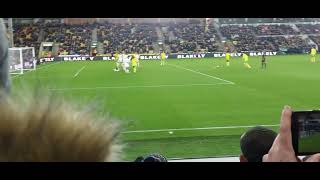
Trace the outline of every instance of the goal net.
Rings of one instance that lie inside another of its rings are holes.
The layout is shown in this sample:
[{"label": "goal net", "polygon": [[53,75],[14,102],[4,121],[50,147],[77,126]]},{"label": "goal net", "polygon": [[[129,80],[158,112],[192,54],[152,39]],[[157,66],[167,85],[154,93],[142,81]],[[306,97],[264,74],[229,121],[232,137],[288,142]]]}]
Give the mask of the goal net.
[{"label": "goal net", "polygon": [[36,69],[36,65],[35,52],[34,47],[12,47],[14,48],[9,48],[9,61],[10,73],[13,74],[22,74],[26,71],[30,70],[34,70]]}]

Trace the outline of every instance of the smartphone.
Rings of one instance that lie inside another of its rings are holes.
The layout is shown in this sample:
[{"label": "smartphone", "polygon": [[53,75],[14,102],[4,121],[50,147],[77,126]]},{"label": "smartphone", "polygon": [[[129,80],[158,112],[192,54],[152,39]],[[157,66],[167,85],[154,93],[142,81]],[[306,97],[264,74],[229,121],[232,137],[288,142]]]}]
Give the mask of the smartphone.
[{"label": "smartphone", "polygon": [[292,123],[291,127],[292,137],[292,142],[296,155],[308,155],[318,153],[320,153],[320,110],[312,110],[308,111],[294,111],[292,114],[292,119],[291,117]]}]

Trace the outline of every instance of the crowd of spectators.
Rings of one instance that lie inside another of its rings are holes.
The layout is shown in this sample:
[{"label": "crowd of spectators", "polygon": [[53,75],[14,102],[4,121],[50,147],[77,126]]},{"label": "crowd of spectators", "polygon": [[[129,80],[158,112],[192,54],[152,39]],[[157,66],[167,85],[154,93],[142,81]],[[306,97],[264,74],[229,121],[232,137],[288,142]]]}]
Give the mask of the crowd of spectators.
[{"label": "crowd of spectators", "polygon": [[13,26],[14,38],[14,46],[17,47],[33,47],[35,48],[35,52],[37,55],[40,46],[40,42],[38,40],[41,28],[42,27],[38,24],[16,24]]},{"label": "crowd of spectators", "polygon": [[319,34],[320,32],[320,24],[297,24],[297,26],[302,33],[305,34]]},{"label": "crowd of spectators", "polygon": [[[301,36],[297,35],[300,32],[296,32],[291,26],[285,25],[260,25],[256,27],[252,26],[243,26],[232,25],[228,26],[224,26],[220,27],[221,32],[223,36],[232,41],[238,52],[239,51],[248,51],[252,50],[261,51],[267,50],[278,51],[283,51],[289,53],[304,53],[309,51],[311,47],[307,40],[302,38]],[[258,37],[263,35],[268,37]],[[274,35],[283,35],[281,36],[272,36]],[[287,36],[288,34],[292,34],[291,36]]]},{"label": "crowd of spectators", "polygon": [[320,35],[316,36],[309,36],[319,47],[320,45]]},{"label": "crowd of spectators", "polygon": [[256,36],[257,35],[296,35],[300,33],[296,31],[289,25],[284,25],[280,24],[282,25],[259,25],[254,28]]},{"label": "crowd of spectators", "polygon": [[114,24],[106,23],[98,26],[98,40],[103,43],[104,53],[111,53],[117,51],[123,51],[127,53],[135,53],[133,52],[142,53],[147,53],[154,50],[153,45],[157,40],[157,36],[155,26],[147,24]]},{"label": "crowd of spectators", "polygon": [[181,23],[179,24],[170,24],[168,30],[172,32],[176,39],[171,41],[168,41],[167,44],[169,44],[172,53],[176,53],[181,52],[185,53],[190,51],[194,52],[203,51],[210,52],[217,51],[219,47],[217,44],[219,40],[216,30],[211,26],[205,28],[203,25],[197,24]]},{"label": "crowd of spectators", "polygon": [[315,21],[319,22],[320,20],[320,18],[219,18],[219,23],[224,24],[236,24],[257,23],[291,23],[308,22],[315,22]]},{"label": "crowd of spectators", "polygon": [[[156,28],[163,29],[154,24],[140,24],[134,23],[132,24],[110,23],[75,25],[68,25],[57,22],[26,24],[14,24],[14,42],[16,47],[23,47],[27,46],[35,48],[37,54],[41,41],[59,43],[59,50],[58,54],[73,54],[86,55],[90,54],[93,30],[97,27],[97,40],[102,43],[102,47],[103,54],[112,53],[116,51],[123,51],[127,53],[151,53],[155,52],[154,46],[158,41],[158,36]],[[255,26],[251,25],[221,25],[220,30],[222,37],[233,45],[236,51],[250,51],[254,50],[259,51],[267,50],[274,51],[284,51],[294,53],[306,52],[310,47],[309,43],[300,36],[304,34],[320,34],[320,25],[316,24],[296,24],[300,32],[296,30],[290,25],[264,25]],[[218,33],[212,24],[206,27],[200,23],[190,23],[182,22],[180,23],[173,23],[165,25],[167,31],[162,31],[165,46],[169,48],[171,53],[203,52],[214,52],[223,51],[223,42]],[[319,45],[319,39],[315,36],[309,37]],[[98,48],[99,53],[101,53],[101,48]],[[230,19],[225,19],[226,21],[230,21]],[[170,34],[173,38],[169,38]],[[232,21],[237,19],[231,19]]]},{"label": "crowd of spectators", "polygon": [[273,45],[278,51],[282,51],[290,53],[304,53],[309,51],[312,46],[306,40],[299,36],[295,36],[287,37],[279,36],[277,37],[272,37],[269,39],[273,44]]},{"label": "crowd of spectators", "polygon": [[46,42],[53,42],[60,43],[59,48],[59,54],[69,54],[88,55],[90,51],[93,27],[89,25],[74,25],[56,24],[52,24],[45,28],[44,31],[45,36],[44,38]]},{"label": "crowd of spectators", "polygon": [[232,25],[228,26],[221,26],[220,29],[222,36],[226,37],[227,39],[231,41],[238,51],[248,51],[256,48],[257,40],[256,36],[254,35],[254,31],[252,26],[243,26]]}]

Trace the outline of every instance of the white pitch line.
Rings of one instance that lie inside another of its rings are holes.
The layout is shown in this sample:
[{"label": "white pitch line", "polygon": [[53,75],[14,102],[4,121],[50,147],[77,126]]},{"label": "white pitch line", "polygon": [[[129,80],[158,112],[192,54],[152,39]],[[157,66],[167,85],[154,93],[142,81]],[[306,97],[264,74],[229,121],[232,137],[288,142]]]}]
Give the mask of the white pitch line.
[{"label": "white pitch line", "polygon": [[86,66],[84,66],[79,70],[78,70],[76,74],[73,76],[74,78],[78,76],[79,74]]},{"label": "white pitch line", "polygon": [[[35,69],[37,70],[47,68],[54,65],[59,64],[62,62],[57,62],[55,63],[51,63],[53,64],[43,66],[38,68]],[[19,76],[23,75],[29,72],[33,72],[35,70],[30,70],[32,71],[25,71],[24,74],[19,74],[11,77],[12,79]]]},{"label": "white pitch line", "polygon": [[[212,127],[194,128],[187,128],[169,129],[165,129],[147,130],[143,130],[129,131],[121,132],[125,134],[134,133],[144,133],[159,132],[176,131],[186,131],[203,130],[220,129],[228,129],[245,128],[249,128],[254,127],[259,125],[251,125],[249,126],[228,126],[216,127]],[[258,126],[270,127],[279,126],[279,124],[274,124],[276,125],[260,125]]]},{"label": "white pitch line", "polygon": [[190,69],[184,67],[171,64],[168,64],[168,65],[178,68],[186,70],[199,74],[212,78],[220,80],[231,84],[235,84],[235,83],[224,79],[218,78],[218,77],[203,73]]},{"label": "white pitch line", "polygon": [[174,85],[159,85],[141,86],[113,86],[99,87],[77,88],[68,88],[54,89],[50,89],[48,90],[55,91],[74,90],[87,90],[104,89],[119,89],[136,88],[151,88],[168,87],[180,87],[197,86],[207,86],[224,85],[230,85],[230,83],[216,83],[212,84],[184,84],[178,85],[180,84]]}]

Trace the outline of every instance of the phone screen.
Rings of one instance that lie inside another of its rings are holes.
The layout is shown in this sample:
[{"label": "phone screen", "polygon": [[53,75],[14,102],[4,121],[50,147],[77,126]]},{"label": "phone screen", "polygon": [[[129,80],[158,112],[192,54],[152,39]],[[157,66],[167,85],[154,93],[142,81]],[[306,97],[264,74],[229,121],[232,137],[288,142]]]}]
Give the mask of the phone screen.
[{"label": "phone screen", "polygon": [[296,154],[301,155],[306,155],[310,154],[319,153],[320,151],[320,111],[302,111],[298,112],[293,112],[292,117],[292,134],[293,144]]}]

